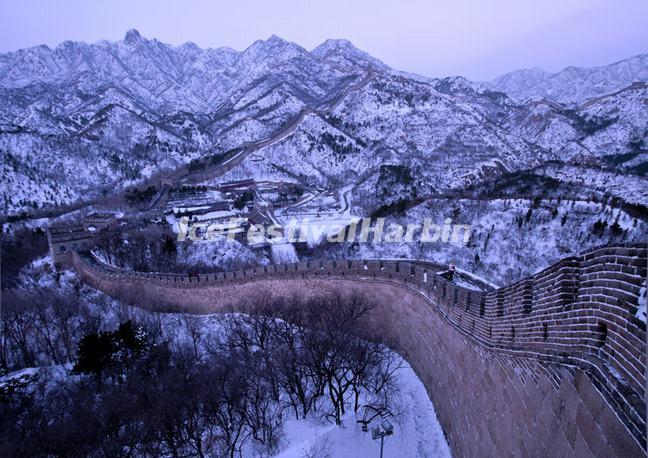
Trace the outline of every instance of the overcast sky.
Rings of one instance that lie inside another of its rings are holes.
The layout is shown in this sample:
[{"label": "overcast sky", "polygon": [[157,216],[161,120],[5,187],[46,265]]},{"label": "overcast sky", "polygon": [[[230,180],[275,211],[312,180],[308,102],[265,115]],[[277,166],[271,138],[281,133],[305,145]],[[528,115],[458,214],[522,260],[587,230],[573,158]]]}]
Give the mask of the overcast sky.
[{"label": "overcast sky", "polygon": [[257,39],[264,39],[273,34],[297,43],[310,50],[327,38],[345,38],[394,68],[430,76],[463,75],[475,80],[485,80],[515,69],[536,67],[555,72],[569,65],[586,66],[606,64],[637,54],[648,52],[648,0],[405,0],[395,1],[373,0],[235,0],[219,1],[118,0],[106,1],[72,0],[0,0],[0,51],[10,51],[43,43],[52,46],[69,39],[90,42],[101,39],[120,40],[129,28],[137,28],[142,35],[176,45],[190,40],[203,47],[229,46],[240,51]]}]

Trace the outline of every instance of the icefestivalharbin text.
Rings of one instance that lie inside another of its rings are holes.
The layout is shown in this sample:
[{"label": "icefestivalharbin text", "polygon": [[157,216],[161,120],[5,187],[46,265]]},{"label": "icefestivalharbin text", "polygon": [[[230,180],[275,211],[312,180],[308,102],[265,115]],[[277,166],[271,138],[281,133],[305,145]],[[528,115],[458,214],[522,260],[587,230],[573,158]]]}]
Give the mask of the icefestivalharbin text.
[{"label": "icefestivalharbin text", "polygon": [[402,224],[388,221],[384,218],[355,218],[344,223],[327,221],[313,221],[306,219],[300,220],[292,219],[286,224],[251,224],[247,218],[231,218],[228,222],[214,223],[200,222],[190,223],[189,217],[183,217],[177,222],[178,241],[210,241],[226,239],[231,241],[244,239],[248,244],[271,243],[277,241],[294,243],[299,242],[316,243],[325,239],[331,243],[407,243],[411,242],[430,243],[450,243],[458,245],[467,245],[471,236],[471,226],[466,224],[454,224],[449,217],[440,224],[435,223],[429,218],[424,219],[422,223],[412,223]]}]

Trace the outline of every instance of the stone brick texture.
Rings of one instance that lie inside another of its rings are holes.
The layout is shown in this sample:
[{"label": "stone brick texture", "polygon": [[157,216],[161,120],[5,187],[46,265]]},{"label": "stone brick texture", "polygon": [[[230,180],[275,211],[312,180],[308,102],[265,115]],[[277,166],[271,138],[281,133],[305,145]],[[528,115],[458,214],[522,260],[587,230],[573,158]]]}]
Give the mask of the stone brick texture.
[{"label": "stone brick texture", "polygon": [[333,292],[345,295],[360,294],[375,305],[361,332],[394,348],[410,363],[426,387],[455,456],[586,456],[625,457],[646,456],[646,325],[635,317],[640,291],[646,280],[647,250],[645,246],[603,246],[574,257],[567,258],[530,277],[503,288],[479,291],[463,288],[437,275],[439,265],[396,261],[326,261],[259,267],[224,273],[188,275],[130,272],[105,265],[87,255],[73,253],[71,265],[83,281],[121,300],[160,311],[211,313],[238,310],[262,296],[280,298],[315,296]]}]

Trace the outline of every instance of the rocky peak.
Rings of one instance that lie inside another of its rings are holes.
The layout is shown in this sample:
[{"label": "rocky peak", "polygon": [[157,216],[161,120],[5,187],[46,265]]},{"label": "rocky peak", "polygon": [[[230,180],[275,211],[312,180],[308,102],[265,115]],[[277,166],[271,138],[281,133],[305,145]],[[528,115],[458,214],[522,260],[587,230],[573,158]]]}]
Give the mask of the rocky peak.
[{"label": "rocky peak", "polygon": [[133,28],[127,31],[124,38],[124,42],[131,45],[134,45],[142,42],[145,41],[139,32],[139,31]]},{"label": "rocky peak", "polygon": [[388,66],[376,58],[354,46],[349,40],[343,39],[328,39],[310,52],[319,59],[327,60],[339,64],[354,67],[374,67],[383,70],[391,70]]}]

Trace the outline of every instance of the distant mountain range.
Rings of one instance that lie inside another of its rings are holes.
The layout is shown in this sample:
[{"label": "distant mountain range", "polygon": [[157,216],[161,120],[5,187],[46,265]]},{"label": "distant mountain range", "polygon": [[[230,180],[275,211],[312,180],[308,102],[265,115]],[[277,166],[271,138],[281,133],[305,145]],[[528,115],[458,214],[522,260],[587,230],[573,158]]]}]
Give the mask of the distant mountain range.
[{"label": "distant mountain range", "polygon": [[648,54],[641,54],[609,65],[587,68],[570,66],[557,73],[550,73],[540,69],[519,70],[508,73],[497,78],[486,84],[492,89],[503,92],[518,99],[545,98],[553,101],[578,103],[598,96],[602,96],[622,89],[636,82],[648,82]]},{"label": "distant mountain range", "polygon": [[[396,71],[344,40],[328,40],[310,52],[276,36],[257,41],[241,53],[230,48],[202,49],[192,43],[173,47],[130,30],[122,41],[89,44],[67,41],[54,48],[39,46],[0,55],[0,174],[3,186],[0,201],[5,214],[14,214],[109,194],[165,170],[171,170],[198,158],[212,158],[215,163],[227,152],[259,140],[271,139],[291,124],[296,128],[246,159],[224,178],[256,177],[329,187],[352,186],[366,211],[407,197],[457,191],[507,173],[535,168],[551,161],[582,167],[598,167],[605,173],[629,175],[631,180],[643,180],[648,160],[648,59],[644,54],[608,66],[589,69],[569,68],[555,75],[537,70],[520,70],[486,83],[476,83],[461,77],[428,78]],[[646,196],[636,194],[626,199],[643,202]],[[626,191],[617,188],[613,193],[623,196]]]}]

